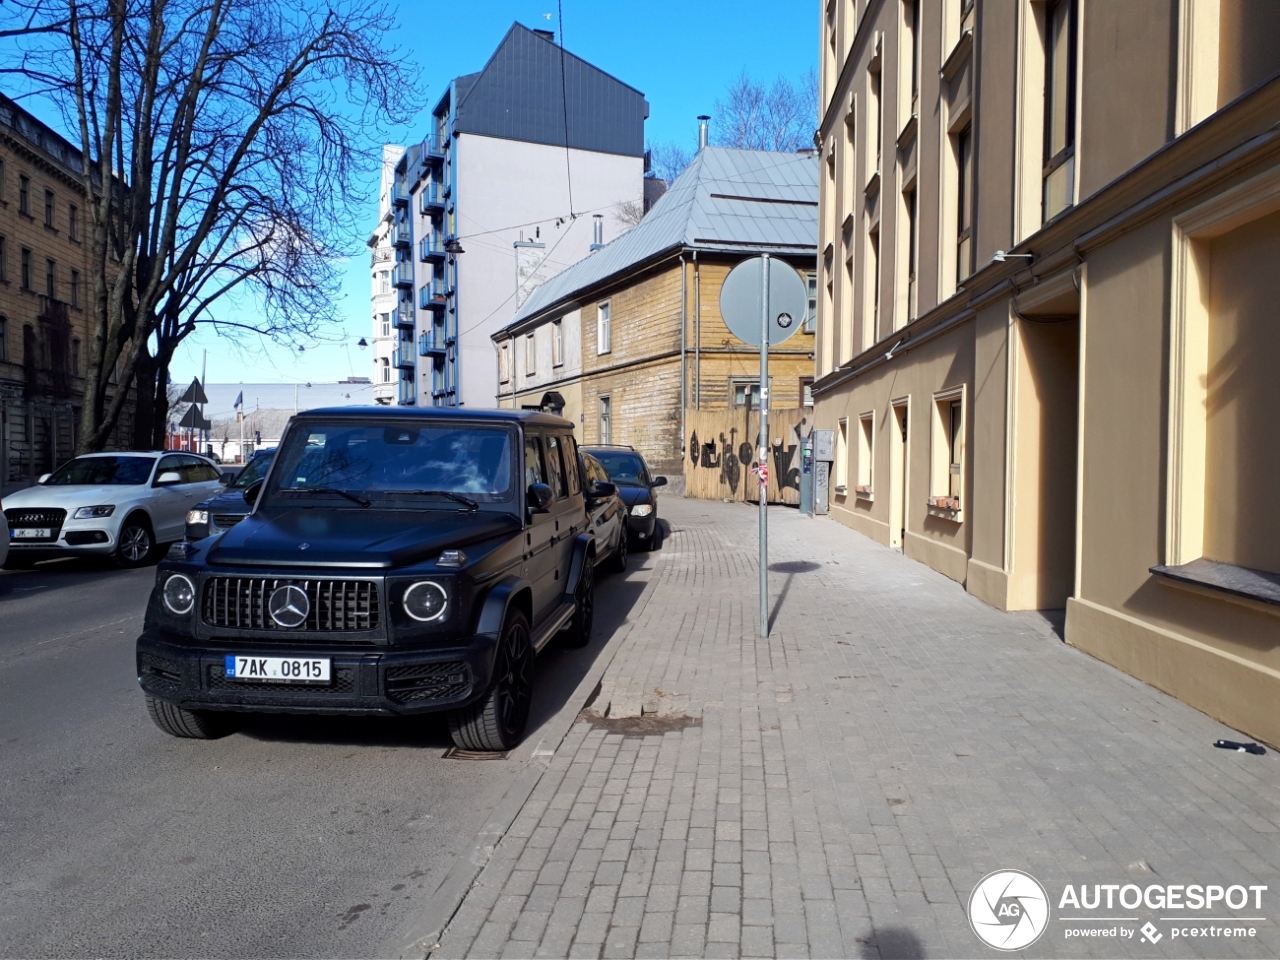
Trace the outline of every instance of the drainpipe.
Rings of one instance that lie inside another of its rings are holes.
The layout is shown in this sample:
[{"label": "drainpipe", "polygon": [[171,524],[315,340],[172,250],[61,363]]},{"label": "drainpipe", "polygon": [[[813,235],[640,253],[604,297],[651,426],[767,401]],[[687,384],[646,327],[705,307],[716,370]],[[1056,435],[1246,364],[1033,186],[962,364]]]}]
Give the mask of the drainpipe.
[{"label": "drainpipe", "polygon": [[697,252],[695,249],[692,254],[694,269],[694,296],[695,304],[694,317],[695,359],[694,382],[694,405],[696,410],[700,410],[700,273]]},{"label": "drainpipe", "polygon": [[683,461],[686,431],[687,381],[687,290],[685,260],[683,252],[679,256],[679,266],[681,274],[680,333],[680,363],[681,367],[680,382],[680,432],[679,453],[682,464]]}]

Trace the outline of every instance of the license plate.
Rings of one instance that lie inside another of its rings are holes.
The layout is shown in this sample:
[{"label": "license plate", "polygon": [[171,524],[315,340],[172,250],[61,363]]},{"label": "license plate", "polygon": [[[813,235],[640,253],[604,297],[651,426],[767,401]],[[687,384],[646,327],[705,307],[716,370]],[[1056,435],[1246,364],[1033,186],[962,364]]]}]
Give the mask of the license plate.
[{"label": "license plate", "polygon": [[50,539],[52,536],[52,530],[48,528],[13,528],[11,531],[11,539]]},{"label": "license plate", "polygon": [[330,683],[330,658],[269,657],[250,655],[226,655],[225,660],[225,675],[227,679],[247,682]]}]

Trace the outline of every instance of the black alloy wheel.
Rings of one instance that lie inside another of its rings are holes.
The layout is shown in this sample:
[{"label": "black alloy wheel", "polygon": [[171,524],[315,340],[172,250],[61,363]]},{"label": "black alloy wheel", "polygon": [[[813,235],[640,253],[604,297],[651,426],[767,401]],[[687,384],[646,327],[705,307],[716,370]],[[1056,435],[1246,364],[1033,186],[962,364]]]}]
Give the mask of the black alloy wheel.
[{"label": "black alloy wheel", "polygon": [[571,648],[579,648],[587,646],[590,642],[594,616],[594,557],[588,553],[574,596],[576,609],[567,630],[563,635],[562,645]]},{"label": "black alloy wheel", "polygon": [[620,525],[620,532],[617,545],[610,559],[610,568],[614,571],[620,573],[626,573],[629,547],[629,537],[625,522]]},{"label": "black alloy wheel", "polygon": [[135,568],[144,565],[152,555],[155,545],[149,525],[143,520],[137,517],[129,517],[120,531],[115,557],[117,565],[123,568]]},{"label": "black alloy wheel", "polygon": [[510,610],[496,652],[494,679],[487,694],[474,704],[449,714],[450,733],[455,744],[460,749],[487,751],[507,751],[519,744],[527,724],[532,696],[532,677],[534,658],[527,618],[519,610]]}]

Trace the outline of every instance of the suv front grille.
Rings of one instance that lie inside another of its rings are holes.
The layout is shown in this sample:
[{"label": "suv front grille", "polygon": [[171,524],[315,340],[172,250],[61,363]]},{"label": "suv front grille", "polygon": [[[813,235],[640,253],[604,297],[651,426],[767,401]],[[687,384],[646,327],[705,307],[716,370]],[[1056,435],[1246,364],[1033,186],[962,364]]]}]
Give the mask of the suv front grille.
[{"label": "suv front grille", "polygon": [[43,528],[51,530],[51,536],[38,538],[14,538],[12,542],[17,543],[46,542],[57,541],[68,512],[64,509],[46,508],[35,509],[13,508],[4,511],[9,527],[14,529],[31,528]]},{"label": "suv front grille", "polygon": [[271,595],[280,585],[293,584],[302,588],[310,601],[305,622],[296,627],[297,631],[340,632],[365,632],[377,630],[380,625],[379,587],[376,582],[360,580],[301,580],[286,578],[214,577],[206,581],[203,594],[202,613],[204,622],[216,627],[293,632],[277,624],[272,618],[268,608]]},{"label": "suv front grille", "polygon": [[212,517],[213,524],[220,529],[225,529],[233,527],[246,517],[245,515],[235,514],[214,514]]}]

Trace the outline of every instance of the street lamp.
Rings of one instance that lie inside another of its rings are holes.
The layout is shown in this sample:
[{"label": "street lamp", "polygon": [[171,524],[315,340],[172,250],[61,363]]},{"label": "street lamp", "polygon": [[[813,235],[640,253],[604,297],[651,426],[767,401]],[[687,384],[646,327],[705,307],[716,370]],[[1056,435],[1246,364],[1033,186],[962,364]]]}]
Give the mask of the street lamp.
[{"label": "street lamp", "polygon": [[369,345],[365,337],[361,337],[357,344],[358,348],[362,350],[366,349]]}]

